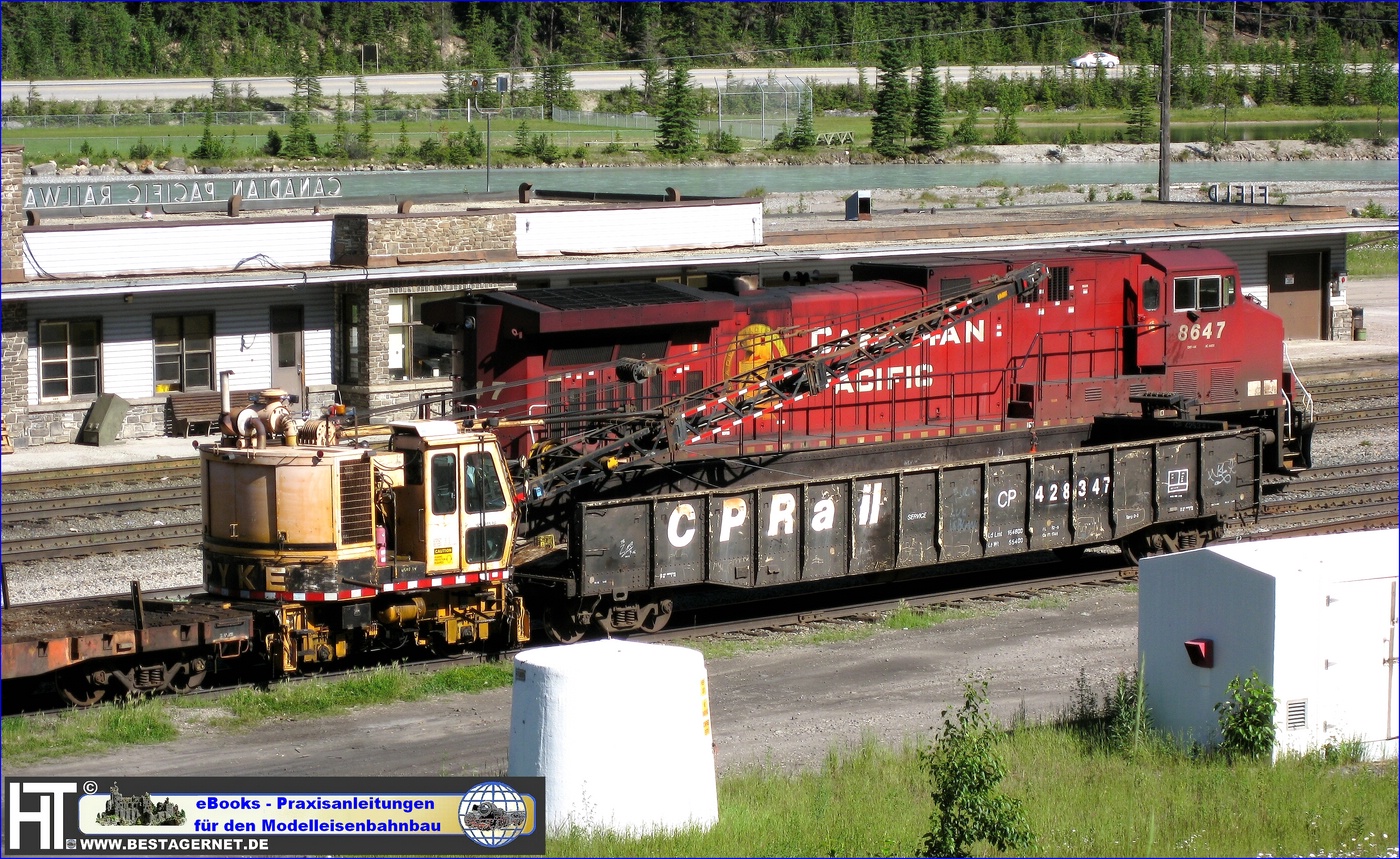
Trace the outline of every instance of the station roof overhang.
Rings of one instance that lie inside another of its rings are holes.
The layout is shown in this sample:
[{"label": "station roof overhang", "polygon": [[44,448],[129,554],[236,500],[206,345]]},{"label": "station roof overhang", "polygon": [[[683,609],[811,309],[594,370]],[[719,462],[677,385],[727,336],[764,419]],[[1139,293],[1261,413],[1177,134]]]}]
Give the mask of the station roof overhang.
[{"label": "station roof overhang", "polygon": [[782,233],[785,243],[744,248],[535,258],[494,262],[428,263],[379,268],[334,266],[291,270],[63,279],[40,279],[4,284],[0,299],[11,301],[210,290],[277,289],[293,291],[303,287],[362,283],[377,286],[441,283],[445,279],[469,279],[483,282],[452,285],[463,290],[501,290],[515,280],[586,274],[590,279],[615,276],[636,278],[639,272],[681,269],[711,270],[922,257],[1003,251],[1098,249],[1132,249],[1201,242],[1292,239],[1350,234],[1400,231],[1396,220],[1344,218],[1251,224],[1228,218],[1215,225],[1102,231],[1092,230],[1012,235],[974,235],[944,238],[879,240],[878,233],[851,230],[832,242],[830,233],[814,234],[812,243],[803,244]]}]

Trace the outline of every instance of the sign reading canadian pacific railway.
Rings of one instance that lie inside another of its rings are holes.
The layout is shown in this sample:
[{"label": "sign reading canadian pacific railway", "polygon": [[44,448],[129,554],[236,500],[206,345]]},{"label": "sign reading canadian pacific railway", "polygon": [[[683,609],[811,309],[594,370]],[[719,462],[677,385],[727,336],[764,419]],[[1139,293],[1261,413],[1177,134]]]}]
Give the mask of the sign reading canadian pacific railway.
[{"label": "sign reading canadian pacific railway", "polygon": [[23,209],[46,210],[109,206],[146,206],[222,203],[237,195],[246,201],[270,199],[315,201],[341,198],[343,194],[343,179],[337,175],[316,175],[237,177],[136,178],[123,182],[99,182],[89,181],[54,183],[26,182]]}]

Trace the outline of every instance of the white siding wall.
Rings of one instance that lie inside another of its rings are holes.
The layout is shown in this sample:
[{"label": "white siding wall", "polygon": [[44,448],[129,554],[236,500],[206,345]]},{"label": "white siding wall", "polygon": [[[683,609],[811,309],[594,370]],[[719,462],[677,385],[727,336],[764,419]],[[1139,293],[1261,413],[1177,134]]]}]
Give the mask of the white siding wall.
[{"label": "white siding wall", "polygon": [[269,306],[299,304],[304,307],[304,353],[306,385],[331,385],[334,302],[334,286],[299,287],[299,289],[206,291],[136,295],[132,303],[125,303],[119,296],[33,301],[30,306],[28,403],[38,403],[38,322],[44,320],[101,318],[102,324],[102,390],[130,400],[157,396],[154,391],[152,316],[211,312],[215,318],[215,372],[233,370],[232,388],[240,390],[269,387],[271,378]]},{"label": "white siding wall", "polygon": [[[25,235],[25,273],[31,280],[46,275],[58,277],[93,277],[127,274],[202,271],[230,271],[242,261],[260,254],[283,267],[328,265],[330,260],[332,220],[324,218],[304,221],[253,222],[231,219],[226,223],[168,226],[143,223],[98,230],[28,231]],[[257,270],[271,267],[263,261],[246,262],[240,269]]]},{"label": "white siding wall", "polygon": [[763,240],[761,200],[750,204],[739,204],[575,211],[533,211],[516,213],[516,245],[518,255],[523,257],[559,253],[593,253],[760,245]]}]

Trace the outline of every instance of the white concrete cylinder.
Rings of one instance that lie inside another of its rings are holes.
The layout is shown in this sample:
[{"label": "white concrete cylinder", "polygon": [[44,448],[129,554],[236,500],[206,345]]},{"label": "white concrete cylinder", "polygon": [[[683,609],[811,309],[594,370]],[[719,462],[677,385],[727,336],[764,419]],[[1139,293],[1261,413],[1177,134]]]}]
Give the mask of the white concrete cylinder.
[{"label": "white concrete cylinder", "polygon": [[707,828],[718,820],[717,789],[709,710],[707,674],[701,654],[686,648],[609,640],[527,650],[515,657],[508,772],[513,776],[546,777],[546,826],[554,832],[574,825],[582,829],[640,833],[696,826]]}]

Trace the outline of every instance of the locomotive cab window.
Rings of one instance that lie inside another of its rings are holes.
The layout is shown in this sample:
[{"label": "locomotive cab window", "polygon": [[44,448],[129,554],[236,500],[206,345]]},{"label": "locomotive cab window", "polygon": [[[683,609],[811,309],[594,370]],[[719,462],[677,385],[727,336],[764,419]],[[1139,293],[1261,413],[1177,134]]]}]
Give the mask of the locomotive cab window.
[{"label": "locomotive cab window", "polygon": [[1155,278],[1148,278],[1142,285],[1142,304],[1143,310],[1150,311],[1155,311],[1160,309],[1161,295],[1161,283]]},{"label": "locomotive cab window", "polygon": [[457,512],[457,467],[455,454],[448,453],[435,456],[430,460],[432,511],[433,515],[444,515]]},{"label": "locomotive cab window", "polygon": [[1178,311],[1199,310],[1216,310],[1234,303],[1235,281],[1233,276],[1223,277],[1216,276],[1176,278],[1174,282],[1174,309]]}]

